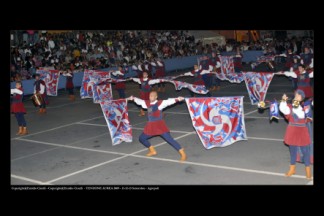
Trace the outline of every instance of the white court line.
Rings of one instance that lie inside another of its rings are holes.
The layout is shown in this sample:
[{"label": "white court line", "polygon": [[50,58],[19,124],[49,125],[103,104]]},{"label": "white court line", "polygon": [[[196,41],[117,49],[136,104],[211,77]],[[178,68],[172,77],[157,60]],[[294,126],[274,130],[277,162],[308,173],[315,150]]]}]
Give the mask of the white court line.
[{"label": "white court line", "polygon": [[[80,101],[78,102],[72,102],[60,105],[54,106],[46,106],[46,109],[53,109],[62,107],[75,104],[83,103],[85,101]],[[30,109],[34,108],[36,110],[32,111],[28,111],[31,112],[38,112],[38,107],[32,106],[34,107],[24,106],[27,108],[32,108]]]},{"label": "white court line", "polygon": [[[75,124],[85,125],[96,126],[103,127],[107,127],[107,125],[101,124],[84,123],[83,123],[77,123]],[[185,134],[189,133],[193,133],[195,131],[184,131],[170,130],[170,132],[179,133],[185,133]],[[145,128],[133,127],[132,128],[133,129],[138,130],[142,130]],[[142,123],[144,123],[143,121]]]},{"label": "white court line", "polygon": [[[57,144],[34,141],[41,144],[50,145],[58,145],[65,148],[72,148],[82,150],[114,154],[123,155],[123,156],[92,166],[87,168],[58,178],[44,183],[51,183],[71,176],[80,173],[106,164],[126,157],[129,156],[156,160],[167,161],[172,162],[179,163],[179,161],[170,159],[153,157],[148,157],[140,155],[134,155],[141,152],[146,151],[146,149],[141,150],[128,154],[117,152],[108,151],[102,150],[88,149],[90,148],[75,147]],[[181,162],[181,163],[201,166],[208,167],[218,168],[230,170],[240,171],[252,173],[256,173],[263,174],[279,176],[286,176],[284,175],[285,174],[266,171],[257,170],[241,168],[218,165],[215,165],[202,163],[186,161]],[[183,135],[176,138],[174,139],[178,139],[195,133],[190,133]],[[305,178],[304,176],[298,175],[293,175],[292,178]],[[166,142],[162,142],[154,146],[157,147],[166,144]],[[34,142],[33,140],[27,140],[25,141],[29,141]]]},{"label": "white court line", "polygon": [[36,180],[20,176],[19,176],[12,174],[11,173],[11,177],[14,178],[30,182],[41,185],[51,185],[50,183],[46,183]]},{"label": "white court line", "polygon": [[85,121],[89,121],[95,119],[103,117],[101,116],[97,117],[93,117],[95,118],[86,119],[81,121],[74,122],[69,124],[63,125],[53,128],[47,130],[41,131],[34,133],[25,135],[22,137],[21,136],[19,137],[11,138],[11,140],[19,140],[24,137],[26,137],[42,133],[46,132],[51,131],[65,127],[67,127],[75,124],[76,123],[80,123]]},{"label": "white court line", "polygon": [[[195,131],[184,131],[170,130],[170,132],[179,133],[185,133],[186,134],[191,133],[195,133]],[[145,128],[132,127],[132,129],[138,130],[142,130]]]},{"label": "white court line", "polygon": [[[59,147],[52,148],[39,152],[38,152],[31,154],[27,155],[17,158],[16,158],[10,161],[12,162],[22,159],[33,156],[44,153],[50,151],[61,148],[63,146],[59,146]],[[106,135],[109,133],[107,132],[96,136],[85,138],[87,139],[78,140],[80,141],[73,142],[68,145],[63,145],[66,146],[71,146],[80,142],[84,142],[84,141],[96,138],[101,136]],[[23,139],[22,141],[24,141]]]},{"label": "white court line", "polygon": [[[116,161],[129,156],[133,156],[135,154],[145,151],[147,151],[146,147],[145,149],[140,150],[117,158],[101,163],[87,168],[71,173],[60,177],[46,182],[47,183],[52,183],[59,180],[75,175],[97,167],[110,163],[114,161]],[[192,134],[193,133],[190,133],[174,138],[176,140]],[[156,145],[154,146],[157,147],[166,144],[166,142],[163,142]]]},{"label": "white court line", "polygon": [[[269,119],[270,121],[270,118],[268,117],[264,117],[252,116],[248,116],[244,118],[249,118],[262,119]],[[279,118],[279,120],[281,119],[285,119],[283,118]]]},{"label": "white court line", "polygon": [[[180,162],[184,164],[188,164],[206,167],[218,168],[222,169],[239,171],[251,173],[255,173],[262,174],[278,176],[284,176],[285,178],[285,174],[283,173],[279,173],[266,171],[249,169],[233,167],[220,165],[207,164],[203,163],[186,161],[184,161]],[[177,160],[169,159],[165,158],[153,157],[148,157],[140,155],[131,155],[134,157],[149,159],[156,160],[172,162],[179,163],[179,161]],[[305,176],[298,175],[294,175],[289,178],[305,178]]]},{"label": "white court line", "polygon": [[244,116],[245,116],[258,111],[258,109],[257,109],[255,110],[254,110],[244,114]]},{"label": "white court line", "polygon": [[263,140],[265,140],[274,141],[283,142],[283,139],[268,138],[254,137],[247,137],[247,139]]}]

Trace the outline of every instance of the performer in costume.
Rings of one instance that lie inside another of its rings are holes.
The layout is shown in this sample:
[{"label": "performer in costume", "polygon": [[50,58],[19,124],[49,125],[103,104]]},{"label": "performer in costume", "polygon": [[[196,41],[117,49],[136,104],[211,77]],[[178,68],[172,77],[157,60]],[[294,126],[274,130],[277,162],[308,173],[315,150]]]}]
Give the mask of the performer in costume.
[{"label": "performer in costume", "polygon": [[16,87],[15,89],[11,89],[11,94],[14,96],[12,97],[11,112],[16,115],[15,116],[17,120],[19,128],[19,129],[16,135],[24,135],[28,134],[27,130],[26,123],[24,116],[25,113],[26,115],[26,111],[24,105],[22,101],[23,97],[23,90],[22,85],[20,81],[17,81],[16,83]]},{"label": "performer in costume", "polygon": [[[294,102],[294,106],[286,102],[288,98],[285,94],[282,96],[282,100],[280,104],[279,109],[285,116],[289,123],[285,134],[284,141],[289,146],[290,154],[290,168],[286,175],[286,176],[290,176],[295,174],[295,167],[298,147],[300,147],[303,154],[303,160],[305,164],[306,177],[309,181],[311,179],[310,158],[310,145],[311,141],[310,136],[308,129],[306,125],[306,120],[305,113],[299,103],[305,98],[305,93],[301,90],[297,90],[295,94]],[[295,104],[296,100],[298,102]]]},{"label": "performer in costume", "polygon": [[305,94],[306,99],[307,99],[313,96],[313,91],[312,93],[310,82],[311,78],[313,78],[313,71],[306,71],[304,65],[299,65],[298,67],[298,71],[287,71],[283,73],[287,76],[289,76],[295,78],[297,78],[297,89],[302,90]]},{"label": "performer in costume", "polygon": [[[185,76],[189,75],[190,76],[194,76],[194,83],[192,84],[197,85],[205,85],[203,78],[202,80],[202,75],[205,74],[210,73],[210,71],[208,70],[199,70],[198,65],[194,65],[194,70],[190,72],[188,72],[184,74]],[[191,98],[195,96],[194,92],[190,91]],[[209,93],[208,91],[207,96],[211,97],[212,96],[210,92]]]},{"label": "performer in costume", "polygon": [[70,68],[66,70],[68,71],[66,73],[65,71],[62,75],[66,77],[66,89],[68,92],[69,97],[71,101],[75,101],[74,88],[73,79],[74,75]]},{"label": "performer in costume", "polygon": [[48,105],[48,99],[47,95],[46,86],[44,81],[40,79],[40,74],[35,74],[34,90],[34,94],[36,94],[40,93],[43,99],[42,105],[41,103],[39,113],[46,113],[46,105]]},{"label": "performer in costume", "polygon": [[[157,63],[152,63],[152,66],[155,66],[156,70],[155,74],[155,78],[159,79],[166,76],[165,71],[165,66],[164,62],[163,62],[159,60],[157,61],[155,62]],[[162,83],[158,83],[157,86],[158,86],[158,90],[156,91],[160,92],[160,91],[164,92],[165,90],[165,85],[162,81]],[[162,89],[161,87],[162,85]]]},{"label": "performer in costume", "polygon": [[236,49],[236,54],[233,56],[234,70],[236,73],[241,73],[241,72],[243,68],[242,63],[243,55],[240,51],[240,49],[238,46]]},{"label": "performer in costume", "polygon": [[[309,47],[305,47],[304,49],[304,53],[301,53],[300,56],[301,60],[301,64],[305,65],[305,70],[310,73],[311,71],[312,73],[313,69],[314,56],[310,51]],[[311,91],[313,92],[313,80],[310,80]]]},{"label": "performer in costume", "polygon": [[[119,98],[124,98],[126,97],[125,92],[126,87],[125,82],[117,82],[115,86],[115,88],[118,92],[119,96]],[[111,73],[115,76],[117,76],[118,79],[124,79],[125,77],[125,73],[123,69],[121,68],[123,67],[118,67],[118,70]]]},{"label": "performer in costume", "polygon": [[151,137],[159,135],[174,148],[178,151],[181,157],[179,161],[185,161],[187,157],[183,149],[178,142],[173,139],[170,134],[170,131],[166,125],[166,124],[162,117],[162,110],[166,107],[171,105],[179,101],[183,101],[184,99],[183,97],[173,98],[165,100],[157,100],[158,96],[156,91],[152,91],[149,95],[149,100],[143,100],[132,96],[127,100],[133,100],[137,104],[148,110],[148,121],[144,128],[144,132],[140,135],[139,140],[143,145],[149,149],[149,152],[145,155],[149,156],[153,156],[157,154],[155,148],[151,145],[149,141],[148,141]]},{"label": "performer in costume", "polygon": [[[132,80],[140,84],[140,98],[143,100],[149,100],[149,97],[151,89],[151,85],[155,84],[156,83],[160,82],[160,80],[154,79],[153,80],[149,78],[148,79],[148,74],[145,70],[143,73],[143,77],[141,78],[132,78]],[[142,109],[141,108],[139,116],[144,116],[145,114],[144,110]]]}]

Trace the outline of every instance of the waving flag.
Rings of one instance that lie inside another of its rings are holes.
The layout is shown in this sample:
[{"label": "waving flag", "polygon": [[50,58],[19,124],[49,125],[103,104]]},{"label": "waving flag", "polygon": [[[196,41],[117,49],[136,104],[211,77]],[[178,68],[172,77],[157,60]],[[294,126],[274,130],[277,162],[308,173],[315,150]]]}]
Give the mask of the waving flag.
[{"label": "waving flag", "polygon": [[47,95],[52,96],[57,96],[58,85],[59,77],[59,71],[57,70],[50,70],[44,69],[42,70],[37,70],[36,73],[39,74],[40,74],[40,79],[41,79],[45,82],[47,93]]},{"label": "waving flag", "polygon": [[243,72],[246,85],[252,105],[254,105],[261,101],[264,101],[266,96],[267,91],[271,81],[274,75],[273,73],[261,72]]},{"label": "waving flag", "polygon": [[242,140],[247,140],[244,118],[243,109],[243,96],[238,97],[225,97],[203,98],[185,98],[187,104],[190,115],[195,129],[203,145],[206,149],[210,149],[216,147],[224,147],[232,144],[237,141]]},{"label": "waving flag", "polygon": [[80,90],[80,95],[82,99],[87,98],[92,98],[93,94],[92,85],[93,83],[90,82],[90,76],[92,76],[94,78],[110,78],[110,72],[99,71],[93,70],[85,70],[84,73],[82,84]]},{"label": "waving flag", "polygon": [[101,107],[111,136],[112,141],[112,145],[116,145],[119,144],[124,141],[127,142],[132,142],[132,129],[129,120],[128,115],[127,100],[125,99],[119,99],[121,100],[116,100],[104,101],[100,102]]},{"label": "waving flag", "polygon": [[278,102],[275,100],[270,102],[270,107],[269,111],[270,121],[274,118],[279,119],[279,111]]},{"label": "waving flag", "polygon": [[208,92],[208,91],[204,85],[197,85],[191,84],[184,82],[180,81],[170,80],[161,79],[162,82],[169,82],[175,85],[175,89],[177,90],[181,90],[183,88],[187,88],[191,91],[200,94],[207,94]]},{"label": "waving flag", "polygon": [[234,66],[233,57],[231,56],[220,56],[221,70],[223,74],[228,75],[226,74],[231,74],[235,73],[234,70]]}]

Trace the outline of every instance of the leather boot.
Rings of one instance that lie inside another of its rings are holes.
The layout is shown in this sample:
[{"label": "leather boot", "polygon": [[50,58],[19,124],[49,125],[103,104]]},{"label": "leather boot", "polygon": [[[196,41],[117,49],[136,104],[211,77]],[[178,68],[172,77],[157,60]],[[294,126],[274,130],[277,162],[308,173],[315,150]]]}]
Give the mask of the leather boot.
[{"label": "leather boot", "polygon": [[19,131],[15,134],[17,135],[21,135],[23,131],[23,127],[21,126],[19,126]]},{"label": "leather boot", "polygon": [[20,135],[24,135],[28,134],[27,129],[26,127],[23,127],[22,132]]},{"label": "leather boot", "polygon": [[151,146],[147,149],[149,149],[149,152],[145,155],[149,157],[152,156],[156,155],[157,153],[154,147],[152,146]]},{"label": "leather boot", "polygon": [[310,166],[306,166],[305,169],[306,173],[306,177],[309,181],[310,180],[312,179],[311,170]]},{"label": "leather boot", "polygon": [[185,161],[187,158],[186,153],[185,153],[183,148],[179,150],[179,154],[181,155],[180,161]]},{"label": "leather boot", "polygon": [[297,166],[293,165],[290,165],[290,168],[288,172],[284,174],[288,177],[291,176],[294,174],[295,174],[295,167]]}]

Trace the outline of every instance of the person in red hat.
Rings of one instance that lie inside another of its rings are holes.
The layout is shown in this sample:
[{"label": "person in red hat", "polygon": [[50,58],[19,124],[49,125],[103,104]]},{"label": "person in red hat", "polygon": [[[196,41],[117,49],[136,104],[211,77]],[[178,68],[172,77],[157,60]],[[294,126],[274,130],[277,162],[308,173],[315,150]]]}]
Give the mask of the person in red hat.
[{"label": "person in red hat", "polygon": [[35,74],[34,90],[34,94],[41,94],[43,100],[42,101],[42,105],[41,103],[39,113],[46,113],[46,105],[48,104],[48,100],[46,88],[46,85],[44,81],[40,79],[40,74]]},{"label": "person in red hat", "polygon": [[162,110],[166,107],[180,101],[184,101],[184,97],[172,98],[165,100],[157,100],[158,96],[157,91],[153,91],[149,93],[149,100],[143,100],[132,96],[127,99],[133,101],[137,104],[141,106],[148,111],[148,121],[144,128],[144,132],[140,135],[139,140],[143,145],[149,149],[149,152],[145,155],[149,156],[153,156],[157,154],[155,148],[151,145],[149,141],[148,141],[151,137],[159,135],[160,136],[175,149],[179,152],[180,156],[181,156],[180,161],[185,161],[187,157],[183,149],[178,142],[173,139],[170,134],[170,131],[163,119]]},{"label": "person in red hat", "polygon": [[305,93],[299,89],[295,92],[295,96],[292,104],[287,104],[287,97],[285,93],[282,97],[282,101],[280,102],[279,109],[285,116],[289,123],[288,124],[284,139],[284,143],[289,146],[290,154],[290,167],[289,171],[285,174],[287,177],[292,176],[295,172],[297,156],[298,146],[302,152],[303,156],[303,160],[305,165],[306,177],[309,181],[312,178],[310,166],[310,148],[311,140],[310,136],[309,131],[306,125],[307,121],[304,109],[302,108],[300,104],[305,98]]},{"label": "person in red hat", "polygon": [[15,89],[11,89],[11,95],[13,95],[12,99],[11,108],[11,112],[16,115],[15,116],[17,120],[19,128],[19,129],[16,135],[23,135],[28,134],[26,125],[26,121],[24,117],[24,114],[26,114],[26,111],[24,105],[22,101],[23,97],[23,90],[22,85],[20,81],[17,81],[16,83],[16,87]]}]

